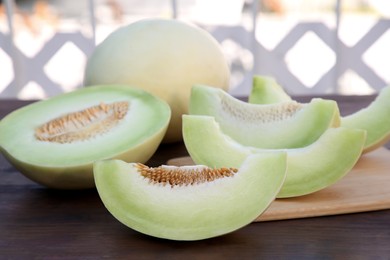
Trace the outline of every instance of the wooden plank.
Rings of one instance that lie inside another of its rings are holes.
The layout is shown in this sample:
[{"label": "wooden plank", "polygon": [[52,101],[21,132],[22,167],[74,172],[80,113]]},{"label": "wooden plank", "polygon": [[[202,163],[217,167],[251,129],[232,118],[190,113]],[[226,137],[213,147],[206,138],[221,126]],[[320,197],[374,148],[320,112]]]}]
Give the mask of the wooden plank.
[{"label": "wooden plank", "polygon": [[[390,209],[390,151],[384,148],[380,148],[370,153],[363,155],[350,173],[337,183],[327,188],[309,195],[302,196],[294,198],[280,199],[276,199],[264,213],[254,221],[264,221],[290,219],[342,214],[379,210],[386,209]],[[167,164],[172,165],[190,165],[194,163],[189,156],[168,160]]]}]

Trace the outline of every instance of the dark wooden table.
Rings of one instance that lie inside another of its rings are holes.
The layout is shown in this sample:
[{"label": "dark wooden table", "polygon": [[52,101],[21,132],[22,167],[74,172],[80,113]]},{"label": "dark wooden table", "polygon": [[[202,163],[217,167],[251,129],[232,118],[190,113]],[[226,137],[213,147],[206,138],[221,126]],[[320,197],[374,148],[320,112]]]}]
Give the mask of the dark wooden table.
[{"label": "dark wooden table", "polygon": [[[156,259],[300,259],[390,259],[390,210],[334,216],[255,223],[231,234],[207,240],[192,242],[180,242],[157,239],[143,235],[125,227],[112,217],[104,207],[95,189],[80,191],[60,191],[47,189],[27,179],[17,171],[0,155],[0,259]],[[341,113],[345,115],[366,106],[373,100],[374,96],[326,96],[339,102]],[[187,155],[184,144],[162,145],[150,161],[148,165],[155,166],[165,163],[171,157]],[[9,112],[28,103],[24,101],[0,100],[0,119]],[[308,101],[311,97],[296,98],[301,101]]]}]

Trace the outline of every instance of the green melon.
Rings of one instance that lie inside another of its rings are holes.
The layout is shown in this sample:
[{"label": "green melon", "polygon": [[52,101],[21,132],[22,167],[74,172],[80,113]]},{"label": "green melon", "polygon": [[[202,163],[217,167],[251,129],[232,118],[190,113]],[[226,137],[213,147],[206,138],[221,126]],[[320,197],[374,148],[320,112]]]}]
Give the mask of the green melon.
[{"label": "green melon", "polygon": [[253,85],[250,94],[248,98],[248,102],[254,104],[271,104],[293,100],[291,98],[283,89],[277,82],[274,78],[265,76],[257,75],[253,77]]},{"label": "green melon", "polygon": [[169,142],[181,141],[181,115],[188,112],[188,106],[192,84],[206,84],[227,90],[229,86],[230,73],[227,61],[218,42],[206,31],[196,26],[178,20],[153,18],[151,19],[143,19],[117,29],[113,32],[100,44],[96,48],[89,58],[86,67],[84,81],[86,85],[109,84],[125,84],[143,89],[164,100],[171,106],[172,116],[164,141]]},{"label": "green melon", "polygon": [[[248,97],[248,102],[252,104],[270,104],[288,101],[294,101],[287,93],[281,85],[277,84],[276,80],[272,77],[267,77],[259,75],[255,75],[253,79],[253,83],[251,91]],[[266,82],[270,82],[267,85]]]},{"label": "green melon", "polygon": [[234,231],[247,225],[259,216],[271,203],[280,189],[286,174],[286,155],[283,151],[276,153],[261,153],[250,156],[241,164],[240,168],[230,169],[226,168],[214,169],[203,166],[163,166],[152,168],[136,163],[129,164],[119,160],[109,160],[96,162],[94,166],[94,173],[97,190],[105,206],[111,214],[123,224],[137,231],[155,237],[176,240],[199,240],[222,235]]},{"label": "green melon", "polygon": [[[387,86],[380,91],[377,97],[369,106],[354,113],[340,118],[340,125],[344,127],[363,129],[367,131],[367,137],[363,153],[366,153],[374,150],[386,143],[390,140],[390,86]],[[288,100],[286,92],[282,88],[275,87],[270,84],[263,84],[262,87],[258,87],[259,84],[254,84],[253,88],[249,97],[249,102],[255,104],[264,104],[284,102],[284,101]],[[258,89],[263,88],[262,91]]]},{"label": "green melon", "polygon": [[132,162],[146,162],[153,154],[162,140],[168,126],[170,118],[170,108],[165,102],[141,90],[133,88],[120,86],[93,86],[57,96],[47,100],[37,102],[19,109],[6,116],[0,123],[0,149],[8,160],[22,173],[33,180],[51,188],[68,189],[94,188],[93,171],[93,164],[96,160],[113,158],[117,158]]},{"label": "green melon", "polygon": [[292,148],[303,147],[316,141],[326,129],[339,125],[339,110],[336,102],[330,100],[314,99],[309,104],[302,104],[294,101],[284,102],[276,104],[263,105],[249,104],[233,97],[226,92],[222,90],[206,86],[198,85],[192,87],[189,112],[190,114],[199,115],[206,115],[213,116],[220,125],[223,132],[230,136],[235,140],[242,144],[262,148]]},{"label": "green melon", "polygon": [[382,89],[379,93],[376,99],[367,107],[348,116],[341,117],[341,126],[351,128],[356,128],[363,129],[367,131],[367,138],[364,149],[364,153],[372,151],[386,143],[390,140],[390,86],[389,86]]},{"label": "green melon", "polygon": [[212,167],[239,167],[246,158],[250,155],[258,153],[283,151],[287,152],[288,157],[287,172],[287,176],[282,188],[277,197],[294,197],[312,193],[322,189],[336,182],[348,173],[356,163],[361,154],[365,140],[366,133],[364,130],[348,128],[330,128],[324,132],[318,140],[307,147],[291,149],[260,149],[242,145],[235,141],[227,135],[223,133],[219,125],[212,116],[183,115],[183,138],[187,149],[191,157],[196,164],[202,164]]}]

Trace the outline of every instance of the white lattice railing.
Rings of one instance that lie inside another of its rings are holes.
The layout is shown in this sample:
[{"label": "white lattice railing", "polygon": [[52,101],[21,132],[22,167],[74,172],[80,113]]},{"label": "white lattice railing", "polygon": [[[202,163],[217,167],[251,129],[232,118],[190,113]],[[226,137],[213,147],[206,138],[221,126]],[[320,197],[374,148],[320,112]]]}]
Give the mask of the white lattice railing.
[{"label": "white lattice railing", "polygon": [[[327,18],[308,21],[296,20],[292,25],[288,17],[279,20],[288,30],[278,38],[275,25],[275,17],[258,11],[263,7],[256,1],[232,0],[228,1],[214,0],[193,0],[197,5],[205,9],[210,8],[209,12],[211,19],[214,14],[210,7],[225,5],[219,13],[227,12],[227,17],[240,21],[232,24],[205,23],[193,16],[189,18],[180,5],[185,1],[175,0],[167,0],[166,4],[171,12],[162,16],[194,21],[211,32],[223,47],[231,66],[232,76],[231,93],[238,95],[245,95],[249,93],[253,74],[264,74],[273,76],[292,94],[323,93],[369,93],[378,91],[390,81],[390,75],[387,71],[390,64],[390,52],[388,46],[390,46],[390,19],[372,17],[363,21],[361,25],[343,19],[340,6],[341,0],[336,1],[333,12]],[[74,89],[82,85],[83,67],[88,56],[92,51],[96,43],[100,41],[111,31],[122,24],[138,18],[134,17],[121,22],[104,24],[96,21],[98,5],[101,1],[85,0],[85,6],[89,13],[77,30],[70,31],[59,27],[50,28],[55,31],[39,40],[41,46],[32,53],[24,49],[29,45],[28,39],[34,42],[38,40],[32,36],[23,41],[17,26],[15,4],[13,0],[2,1],[5,8],[3,23],[0,27],[0,97],[43,98]],[[355,30],[360,38],[351,44],[342,39],[342,32],[350,33]],[[266,41],[271,38],[275,40],[273,45]],[[59,53],[63,53],[61,58],[58,58]],[[203,17],[207,17],[207,13],[203,13]],[[347,81],[348,76],[353,81]]]}]

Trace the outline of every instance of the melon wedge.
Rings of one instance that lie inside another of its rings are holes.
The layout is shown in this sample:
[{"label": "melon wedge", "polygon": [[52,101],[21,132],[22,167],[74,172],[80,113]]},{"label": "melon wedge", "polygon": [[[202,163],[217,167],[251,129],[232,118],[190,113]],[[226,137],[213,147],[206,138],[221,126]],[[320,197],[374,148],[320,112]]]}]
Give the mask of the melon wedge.
[{"label": "melon wedge", "polygon": [[364,130],[348,128],[329,128],[317,141],[306,147],[291,149],[260,149],[242,145],[235,141],[227,135],[223,133],[219,125],[212,116],[183,115],[183,136],[186,147],[191,157],[196,164],[202,164],[212,167],[239,167],[242,163],[249,155],[258,153],[282,151],[287,152],[288,157],[287,176],[282,188],[277,197],[294,197],[309,194],[322,189],[336,182],[348,173],[358,160],[361,154],[365,140],[366,133]]},{"label": "melon wedge", "polygon": [[275,104],[263,105],[249,104],[233,97],[226,92],[222,90],[202,85],[197,85],[192,88],[189,111],[192,115],[204,115],[213,116],[220,125],[223,132],[230,136],[241,144],[261,148],[270,148],[274,149],[283,148],[294,148],[307,146],[317,140],[326,129],[339,125],[339,110],[336,102],[329,100],[317,99],[313,99],[311,103],[303,104],[293,101]]},{"label": "melon wedge", "polygon": [[[276,153],[260,153],[248,157],[232,175],[210,180],[196,181],[192,179],[195,174],[199,175],[207,171],[216,171],[204,166],[163,166],[156,168],[152,168],[134,163],[129,164],[119,160],[97,161],[94,166],[94,174],[98,193],[108,211],[118,220],[125,225],[137,231],[151,236],[174,240],[199,240],[222,235],[236,230],[250,223],[266,209],[274,199],[281,187],[286,175],[286,155],[283,151]],[[148,176],[161,176],[161,172],[165,174],[165,181],[152,179]],[[225,168],[221,170],[229,173],[230,169]],[[183,175],[187,180],[194,181],[190,183],[183,179]],[[171,176],[175,176],[173,181]]]},{"label": "melon wedge", "polygon": [[253,81],[252,89],[248,97],[248,103],[262,105],[267,104],[271,104],[289,101],[294,101],[287,93],[282,86],[278,85],[275,79],[271,77],[267,77],[258,75],[259,76],[254,76]]},{"label": "melon wedge", "polygon": [[6,116],[0,123],[0,150],[11,163],[22,173],[31,179],[50,188],[67,189],[81,189],[94,187],[93,170],[93,163],[97,160],[116,158],[132,162],[145,162],[153,155],[163,138],[170,120],[170,109],[167,103],[142,90],[116,85],[110,86],[94,86],[77,90],[26,106],[15,111]]},{"label": "melon wedge", "polygon": [[274,78],[265,76],[257,75],[253,77],[253,85],[250,94],[248,98],[248,102],[254,104],[272,104],[281,102],[292,101],[291,97],[287,94]]},{"label": "melon wedge", "polygon": [[[363,129],[367,131],[367,137],[363,153],[367,153],[376,149],[387,143],[390,139],[390,85],[381,90],[376,98],[369,106],[358,111],[350,115],[346,116],[340,118],[340,125],[344,127]],[[284,102],[288,99],[287,94],[282,88],[275,87],[270,84],[264,84],[259,87],[259,84],[254,84],[253,88],[249,97],[249,102],[255,104],[264,104]],[[258,90],[262,88],[264,90]]]},{"label": "melon wedge", "polygon": [[366,153],[374,150],[386,143],[390,140],[390,86],[389,86],[382,89],[379,93],[376,99],[367,107],[351,115],[342,117],[341,122],[341,126],[351,128],[356,128],[363,129],[367,131],[367,138],[364,149],[364,153]]}]

